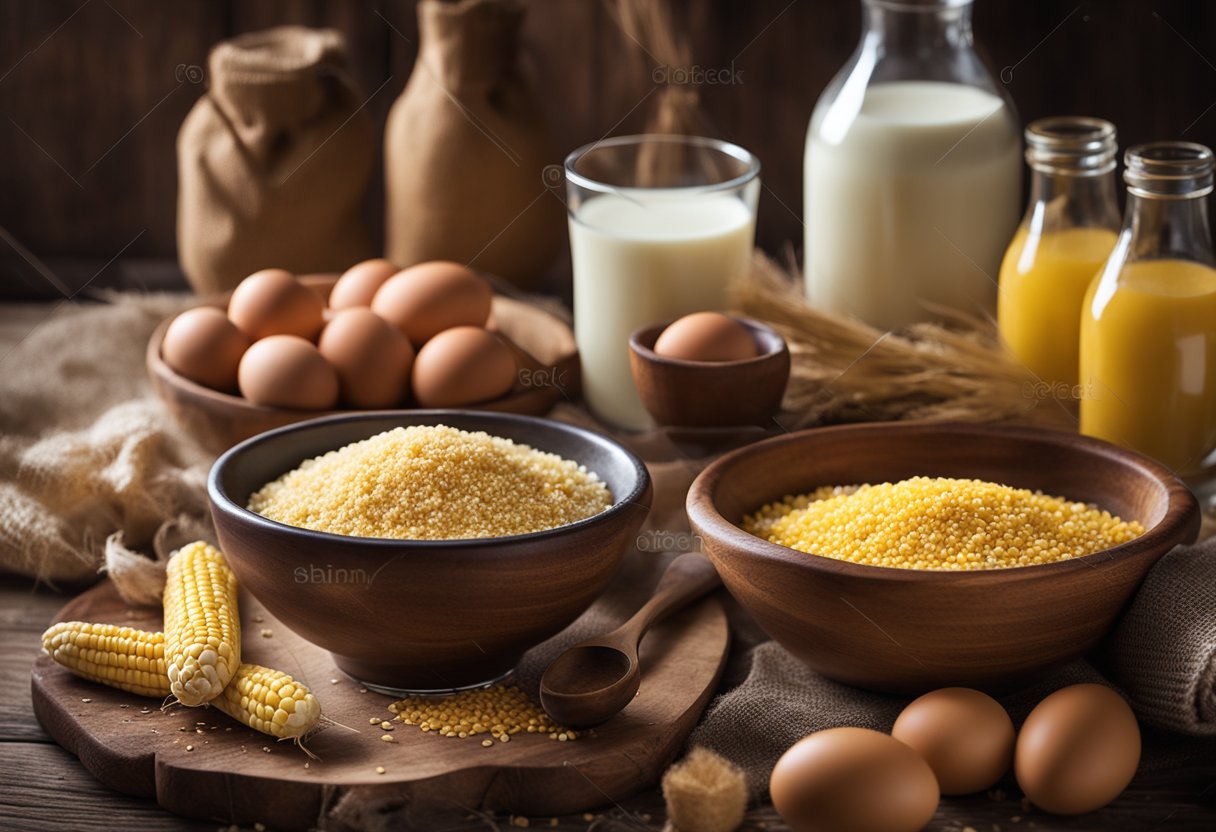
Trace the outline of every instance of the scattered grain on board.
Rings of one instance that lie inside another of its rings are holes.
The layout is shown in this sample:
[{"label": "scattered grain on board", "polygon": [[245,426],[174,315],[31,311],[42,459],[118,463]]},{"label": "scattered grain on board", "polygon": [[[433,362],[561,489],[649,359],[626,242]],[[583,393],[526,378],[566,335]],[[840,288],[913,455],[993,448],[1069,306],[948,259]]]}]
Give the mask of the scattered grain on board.
[{"label": "scattered grain on board", "polygon": [[482,740],[483,747],[492,747],[494,739],[504,743],[513,735],[524,733],[544,734],[555,740],[563,734],[567,741],[576,739],[578,734],[554,723],[543,710],[516,686],[499,684],[482,689],[461,692],[441,697],[411,696],[394,703],[396,712],[404,724],[418,727],[424,733],[436,732],[442,736],[461,739],[487,734],[493,739]]}]

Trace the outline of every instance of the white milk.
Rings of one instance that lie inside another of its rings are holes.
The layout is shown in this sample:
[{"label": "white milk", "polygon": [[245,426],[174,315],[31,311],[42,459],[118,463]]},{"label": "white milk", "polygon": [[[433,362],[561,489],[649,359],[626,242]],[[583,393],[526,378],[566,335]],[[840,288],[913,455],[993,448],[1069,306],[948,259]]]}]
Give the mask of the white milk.
[{"label": "white milk", "polygon": [[808,298],[818,306],[839,313],[851,313],[876,326],[889,328],[932,317],[921,301],[972,311],[993,312],[1000,260],[1019,220],[1022,160],[1018,127],[1001,98],[976,88],[954,83],[908,81],[873,85],[864,91],[859,112],[855,101],[850,109],[846,89],[825,112],[815,111],[809,131],[805,159],[806,285]]},{"label": "white milk", "polygon": [[728,283],[745,273],[753,244],[754,216],[743,202],[730,196],[694,195],[672,191],[630,189],[622,192],[629,196],[601,195],[584,202],[569,222],[574,276],[574,330],[581,359],[583,393],[592,410],[607,421],[631,429],[645,429],[652,424],[636,393],[629,364],[628,336],[639,327],[703,310],[720,310],[726,308]]}]

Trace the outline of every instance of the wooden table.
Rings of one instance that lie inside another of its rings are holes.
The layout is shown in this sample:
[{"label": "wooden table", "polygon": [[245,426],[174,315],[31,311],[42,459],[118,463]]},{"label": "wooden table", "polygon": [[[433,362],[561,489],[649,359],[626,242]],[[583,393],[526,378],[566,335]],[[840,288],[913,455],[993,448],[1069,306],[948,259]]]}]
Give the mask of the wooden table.
[{"label": "wooden table", "polygon": [[[81,587],[57,592],[26,578],[0,575],[0,830],[91,830],[136,829],[143,831],[226,829],[226,823],[182,819],[166,812],[152,802],[116,794],[97,783],[70,754],[56,745],[35,721],[30,698],[29,670],[39,651],[39,637],[57,610]],[[1015,830],[1209,830],[1216,829],[1216,761],[1207,764],[1140,776],[1114,804],[1099,812],[1078,818],[1056,818],[1025,806],[1016,795],[991,794],[945,801],[929,829],[949,832]],[[605,807],[590,816],[563,817],[551,828],[549,818],[530,818],[530,827],[609,832],[662,829],[664,821],[663,799],[656,789],[617,806]],[[37,307],[0,305],[0,355],[44,314]],[[514,829],[510,817],[458,816],[444,832],[461,830]],[[756,806],[749,813],[744,830],[778,830],[786,828],[770,806]]]},{"label": "wooden table", "polygon": [[[25,578],[5,576],[0,577],[0,785],[0,829],[18,829],[30,832],[70,829],[79,830],[139,829],[143,832],[163,830],[217,830],[217,823],[188,820],[171,815],[152,802],[120,795],[98,784],[71,755],[54,744],[34,719],[29,692],[29,668],[38,654],[40,634],[71,593],[56,593]],[[1216,762],[1212,764],[1141,776],[1117,802],[1101,812],[1079,818],[1056,818],[1023,806],[1016,796],[1000,800],[987,796],[947,800],[929,829],[950,832],[1008,830],[1207,830],[1216,829]],[[602,832],[662,829],[664,815],[662,797],[655,790],[617,806],[603,808],[589,821],[579,816],[561,818],[557,827],[548,826],[550,818],[530,818],[531,827]],[[509,817],[455,817],[449,830],[513,829]],[[750,811],[744,830],[778,830],[786,828],[769,806],[759,806]]]}]

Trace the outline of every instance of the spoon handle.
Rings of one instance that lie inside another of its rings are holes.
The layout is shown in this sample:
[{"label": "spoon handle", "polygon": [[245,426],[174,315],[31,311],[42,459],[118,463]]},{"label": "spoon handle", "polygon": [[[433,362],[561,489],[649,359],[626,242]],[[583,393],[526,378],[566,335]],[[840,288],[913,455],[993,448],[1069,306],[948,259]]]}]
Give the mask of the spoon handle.
[{"label": "spoon handle", "polygon": [[629,634],[631,643],[636,644],[651,625],[711,591],[720,585],[720,579],[714,566],[703,553],[686,553],[678,557],[669,565],[657,585],[653,597],[617,630],[623,636]]}]

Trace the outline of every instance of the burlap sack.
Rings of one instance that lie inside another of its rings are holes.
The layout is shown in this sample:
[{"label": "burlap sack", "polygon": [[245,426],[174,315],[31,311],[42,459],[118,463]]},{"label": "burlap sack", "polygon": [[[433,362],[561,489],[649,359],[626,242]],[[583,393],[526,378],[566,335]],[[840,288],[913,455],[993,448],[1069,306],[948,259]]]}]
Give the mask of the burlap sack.
[{"label": "burlap sack", "polygon": [[344,38],[334,30],[284,26],[220,42],[209,57],[209,89],[188,114],[177,137],[179,180],[177,235],[180,261],[195,290],[201,293],[228,289],[252,272],[269,266],[300,272],[340,271],[373,254],[364,216],[366,194],[375,155],[373,124],[364,106],[366,98],[346,72]]},{"label": "burlap sack", "polygon": [[539,108],[518,68],[519,32],[524,12],[516,0],[422,0],[418,7],[421,46],[409,83],[391,109],[385,133],[386,219],[386,257],[402,267],[433,258],[455,260],[498,275],[524,287],[535,285],[551,262],[566,232],[562,204],[546,190],[545,167],[560,162]]},{"label": "burlap sack", "polygon": [[[93,580],[104,563],[122,594],[133,603],[158,603],[163,580],[158,563],[186,540],[210,536],[205,480],[210,458],[179,432],[159,402],[152,398],[143,365],[144,349],[152,330],[165,317],[183,307],[184,296],[143,297],[116,295],[112,304],[62,304],[23,336],[6,332],[0,343],[4,364],[0,379],[0,571],[18,572],[53,583]],[[154,562],[133,549],[156,554]]]}]

